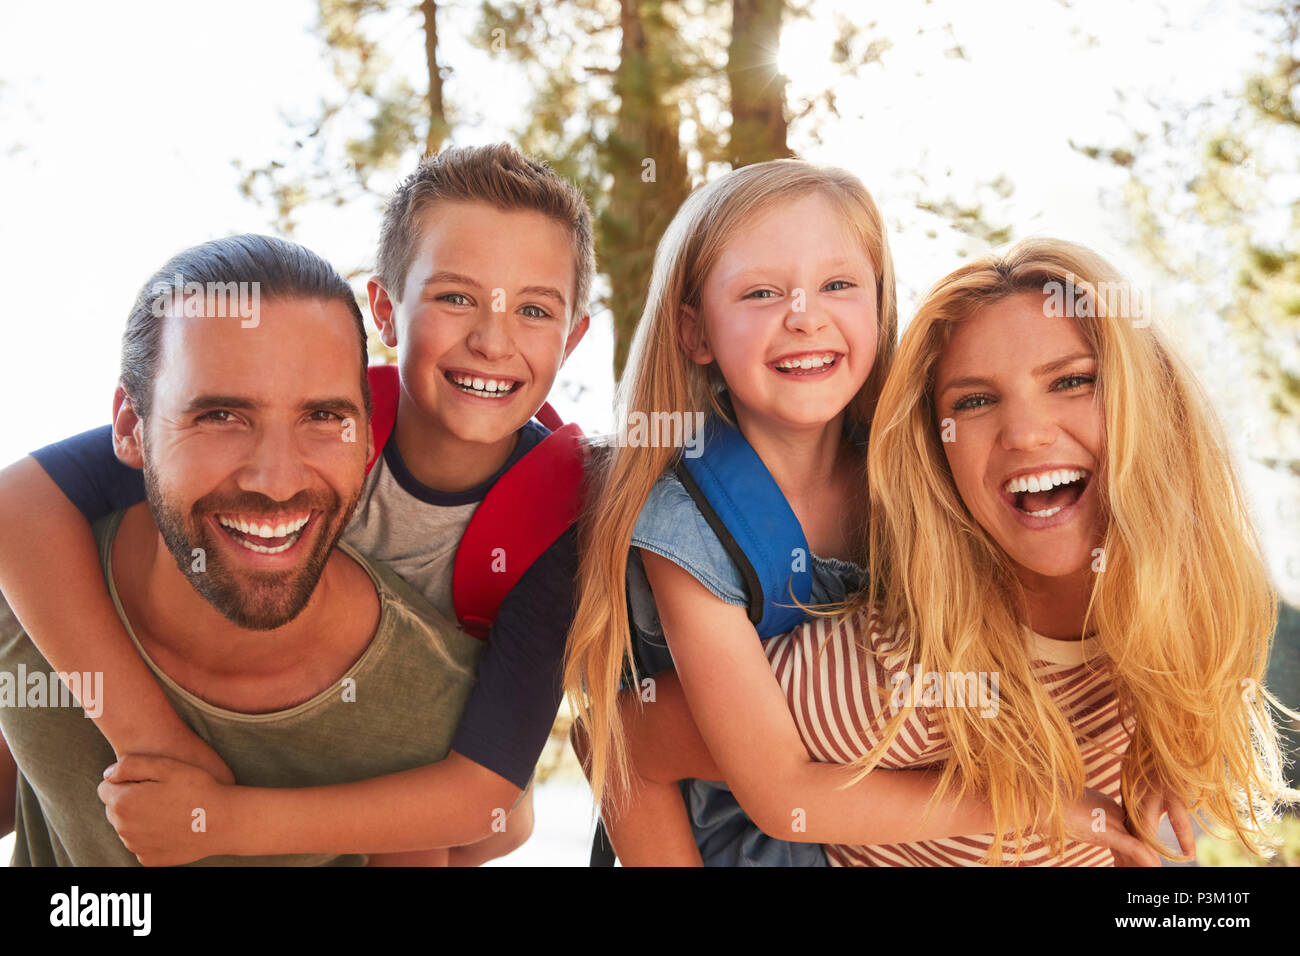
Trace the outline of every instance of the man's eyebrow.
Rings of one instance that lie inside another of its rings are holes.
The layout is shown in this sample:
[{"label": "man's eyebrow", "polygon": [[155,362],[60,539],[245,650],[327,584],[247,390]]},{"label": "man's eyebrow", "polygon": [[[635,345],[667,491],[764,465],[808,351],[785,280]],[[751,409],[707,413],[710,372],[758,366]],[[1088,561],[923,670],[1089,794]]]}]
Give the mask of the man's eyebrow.
[{"label": "man's eyebrow", "polygon": [[259,403],[245,396],[238,396],[214,394],[205,394],[194,397],[183,407],[182,412],[186,414],[218,408],[235,409],[252,409],[258,407]]},{"label": "man's eyebrow", "polygon": [[[1057,359],[1033,369],[1031,373],[1034,377],[1040,377],[1051,373],[1082,359],[1095,359],[1094,353],[1089,352],[1079,352]],[[993,387],[994,383],[989,379],[976,376],[968,376],[948,382],[938,394],[942,394],[954,388],[970,387],[974,386]]]},{"label": "man's eyebrow", "polygon": [[483,288],[476,280],[462,274],[444,270],[436,272],[427,278],[423,284],[424,287],[442,283],[467,285],[477,288]]},{"label": "man's eyebrow", "polygon": [[344,417],[362,418],[360,408],[352,399],[345,397],[328,397],[304,401],[301,405],[303,411],[313,411],[322,410],[334,412]]}]

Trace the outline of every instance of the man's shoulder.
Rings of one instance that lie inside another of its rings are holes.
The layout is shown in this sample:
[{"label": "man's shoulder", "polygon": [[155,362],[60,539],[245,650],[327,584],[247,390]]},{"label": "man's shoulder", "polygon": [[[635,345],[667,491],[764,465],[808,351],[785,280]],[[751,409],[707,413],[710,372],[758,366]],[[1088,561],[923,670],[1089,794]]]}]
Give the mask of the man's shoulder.
[{"label": "man's shoulder", "polygon": [[477,660],[481,642],[466,633],[453,621],[440,612],[425,596],[385,563],[370,558],[341,539],[337,547],[343,556],[359,565],[367,574],[375,588],[380,602],[380,629],[389,621],[402,634],[408,636],[411,631],[420,632],[424,637],[438,640],[455,661],[472,666]]}]

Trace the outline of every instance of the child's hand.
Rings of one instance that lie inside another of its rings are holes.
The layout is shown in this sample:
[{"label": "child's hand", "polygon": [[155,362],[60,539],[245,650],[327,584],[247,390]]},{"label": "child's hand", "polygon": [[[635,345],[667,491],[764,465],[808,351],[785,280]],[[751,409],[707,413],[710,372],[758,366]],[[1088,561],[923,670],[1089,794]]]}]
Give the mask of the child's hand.
[{"label": "child's hand", "polygon": [[1066,835],[1075,840],[1103,847],[1111,851],[1117,866],[1160,866],[1160,858],[1151,848],[1131,833],[1126,826],[1124,813],[1119,803],[1097,790],[1085,789],[1082,797],[1074,803],[1066,805],[1064,815]]},{"label": "child's hand", "polygon": [[218,783],[231,785],[235,783],[234,775],[224,761],[210,745],[182,724],[179,732],[149,747],[142,746],[134,750],[137,753],[168,758],[195,766],[207,772]]},{"label": "child's hand", "polygon": [[1196,860],[1196,848],[1194,830],[1188,809],[1181,799],[1167,790],[1152,790],[1140,794],[1136,802],[1136,813],[1127,814],[1126,823],[1130,832],[1137,836],[1136,820],[1142,820],[1149,831],[1154,835],[1158,829],[1161,817],[1167,814],[1183,855],[1179,856],[1170,851],[1167,855],[1180,862],[1191,862]]},{"label": "child's hand", "polygon": [[97,792],[106,807],[106,814],[126,848],[145,866],[163,866],[178,865],[224,852],[207,832],[209,822],[225,823],[230,819],[225,807],[229,788],[218,782],[204,769],[165,757],[137,755],[127,755],[107,768]]}]

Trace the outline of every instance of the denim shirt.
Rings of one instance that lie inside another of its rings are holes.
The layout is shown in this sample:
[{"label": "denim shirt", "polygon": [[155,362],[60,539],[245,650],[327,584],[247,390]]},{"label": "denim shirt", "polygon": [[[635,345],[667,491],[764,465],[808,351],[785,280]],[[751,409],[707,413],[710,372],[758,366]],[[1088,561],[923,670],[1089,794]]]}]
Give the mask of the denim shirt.
[{"label": "denim shirt", "polygon": [[[680,565],[723,602],[744,607],[748,602],[740,571],[680,481],[670,471],[654,485],[634,529],[627,577],[628,599],[639,673],[654,674],[674,667],[638,549],[646,549]],[[691,780],[683,784],[695,837],[706,866],[827,866],[820,844],[781,841],[768,836],[749,820],[725,784],[713,781]],[[838,603],[859,586],[863,570],[853,562],[811,555],[811,604]]]}]

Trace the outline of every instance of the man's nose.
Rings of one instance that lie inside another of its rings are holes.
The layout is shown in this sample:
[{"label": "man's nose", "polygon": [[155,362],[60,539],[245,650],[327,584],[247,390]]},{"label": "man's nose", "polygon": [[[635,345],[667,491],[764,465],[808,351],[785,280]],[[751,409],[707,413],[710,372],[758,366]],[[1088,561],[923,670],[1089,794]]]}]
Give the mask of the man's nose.
[{"label": "man's nose", "polygon": [[289,426],[262,426],[258,430],[249,459],[238,476],[241,489],[259,493],[277,502],[290,500],[309,486],[309,471],[293,428]]}]

